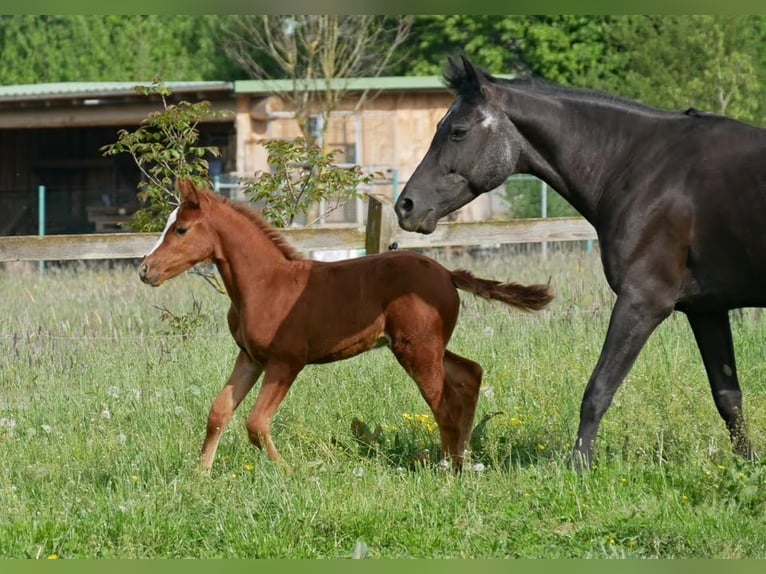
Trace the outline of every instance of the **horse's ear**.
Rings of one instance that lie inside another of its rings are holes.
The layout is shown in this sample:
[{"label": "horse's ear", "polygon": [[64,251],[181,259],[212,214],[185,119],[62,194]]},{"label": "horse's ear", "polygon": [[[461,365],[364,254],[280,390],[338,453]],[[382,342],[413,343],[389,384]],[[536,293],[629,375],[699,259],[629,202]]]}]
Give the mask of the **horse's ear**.
[{"label": "horse's ear", "polygon": [[477,94],[483,93],[483,87],[486,79],[483,71],[475,67],[469,59],[463,54],[461,54],[461,60],[467,85]]},{"label": "horse's ear", "polygon": [[182,201],[189,204],[195,205],[199,205],[200,200],[199,191],[191,179],[185,178],[179,178],[177,182],[177,187]]}]

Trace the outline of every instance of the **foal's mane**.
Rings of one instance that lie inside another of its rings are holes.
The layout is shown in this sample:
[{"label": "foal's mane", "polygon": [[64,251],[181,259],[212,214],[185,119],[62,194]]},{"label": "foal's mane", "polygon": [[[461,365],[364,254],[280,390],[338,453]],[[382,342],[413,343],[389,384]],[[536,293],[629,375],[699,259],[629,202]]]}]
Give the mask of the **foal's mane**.
[{"label": "foal's mane", "polygon": [[269,224],[259,212],[241,203],[236,203],[222,196],[209,192],[223,203],[244,216],[260,230],[280,251],[288,260],[300,260],[304,258],[295,248],[291,246],[283,235],[275,228]]}]

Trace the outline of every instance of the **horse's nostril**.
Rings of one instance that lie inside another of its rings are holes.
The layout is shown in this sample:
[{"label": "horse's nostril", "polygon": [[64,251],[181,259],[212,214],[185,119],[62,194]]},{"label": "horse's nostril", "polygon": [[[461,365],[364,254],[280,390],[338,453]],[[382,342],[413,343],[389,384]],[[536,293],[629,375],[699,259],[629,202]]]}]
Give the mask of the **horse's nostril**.
[{"label": "horse's nostril", "polygon": [[404,198],[400,200],[399,205],[401,212],[408,213],[412,211],[414,207],[414,204],[412,200],[408,198]]},{"label": "horse's nostril", "polygon": [[148,270],[148,268],[146,264],[144,263],[142,263],[139,268],[139,275],[143,278],[146,274]]}]

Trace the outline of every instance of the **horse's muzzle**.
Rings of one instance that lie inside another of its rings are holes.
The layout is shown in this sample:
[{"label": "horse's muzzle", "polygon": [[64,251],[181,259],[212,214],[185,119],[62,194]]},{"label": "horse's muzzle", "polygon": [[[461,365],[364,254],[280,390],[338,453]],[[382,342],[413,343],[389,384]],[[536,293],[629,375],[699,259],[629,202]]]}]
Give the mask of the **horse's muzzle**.
[{"label": "horse's muzzle", "polygon": [[157,286],[160,284],[159,277],[155,274],[150,274],[150,269],[144,260],[140,266],[138,272],[140,280],[144,283],[153,286]]},{"label": "horse's muzzle", "polygon": [[433,232],[436,226],[437,219],[433,208],[428,209],[424,214],[418,214],[412,199],[402,196],[397,201],[395,205],[395,210],[398,220],[399,226],[406,231],[428,234]]}]

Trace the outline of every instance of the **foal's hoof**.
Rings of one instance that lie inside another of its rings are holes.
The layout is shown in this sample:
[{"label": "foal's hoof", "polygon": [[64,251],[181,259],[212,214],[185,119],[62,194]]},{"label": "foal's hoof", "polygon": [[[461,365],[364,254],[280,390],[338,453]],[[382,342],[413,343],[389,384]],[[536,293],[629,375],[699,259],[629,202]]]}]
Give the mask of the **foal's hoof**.
[{"label": "foal's hoof", "polygon": [[288,475],[292,476],[295,472],[292,466],[286,462],[281,458],[273,462],[274,464]]}]

